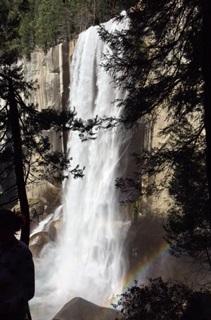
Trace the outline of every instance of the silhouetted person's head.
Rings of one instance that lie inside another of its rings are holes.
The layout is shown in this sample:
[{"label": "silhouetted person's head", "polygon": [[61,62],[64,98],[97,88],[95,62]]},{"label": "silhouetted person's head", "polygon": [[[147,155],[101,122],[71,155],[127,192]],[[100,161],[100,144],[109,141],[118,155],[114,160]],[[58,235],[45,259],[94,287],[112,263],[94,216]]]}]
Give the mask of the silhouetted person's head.
[{"label": "silhouetted person's head", "polygon": [[0,209],[0,242],[3,242],[12,237],[17,232],[21,229],[24,224],[24,219],[23,215],[19,213],[15,213],[10,210],[6,209]]}]

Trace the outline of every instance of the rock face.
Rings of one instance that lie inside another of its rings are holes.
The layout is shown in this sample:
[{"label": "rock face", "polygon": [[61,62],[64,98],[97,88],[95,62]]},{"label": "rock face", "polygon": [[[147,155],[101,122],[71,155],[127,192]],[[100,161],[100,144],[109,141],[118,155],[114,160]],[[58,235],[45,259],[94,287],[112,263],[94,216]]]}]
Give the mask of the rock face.
[{"label": "rock face", "polygon": [[[25,81],[32,81],[36,83],[36,89],[29,99],[29,102],[34,104],[38,110],[41,110],[49,107],[61,111],[66,109],[68,105],[70,78],[70,64],[75,44],[75,42],[73,41],[69,43],[62,43],[49,49],[46,54],[43,50],[34,51],[31,55],[30,61],[25,58],[22,62]],[[65,151],[66,141],[66,137],[58,138],[58,135],[54,132],[47,132],[51,142],[52,151]]]},{"label": "rock face", "polygon": [[48,107],[52,107],[56,109],[60,110],[66,106],[68,100],[69,94],[70,72],[70,62],[75,44],[74,42],[66,43],[62,43],[49,49],[46,53],[41,50],[34,51],[31,55],[30,60],[25,59],[22,61],[25,79],[28,81],[36,81],[37,85],[37,89],[31,97],[31,102],[37,105],[38,110]]},{"label": "rock face", "polygon": [[99,306],[92,303],[88,301],[78,297],[76,297],[67,303],[57,314],[52,320],[113,320],[124,319],[122,313],[116,310]]},{"label": "rock face", "polygon": [[[41,110],[49,107],[61,111],[66,109],[68,105],[70,78],[70,64],[75,44],[73,40],[72,42],[62,43],[49,49],[46,53],[41,50],[34,51],[31,55],[30,60],[26,59],[26,58],[19,62],[23,67],[24,79],[29,82],[31,81],[36,83],[36,89],[26,103],[33,103],[38,110]],[[67,137],[63,134],[63,136],[51,131],[46,132],[46,134],[50,138],[52,152],[53,151],[65,152],[66,146],[66,141]],[[40,193],[43,193],[43,190],[50,190],[49,188],[50,182],[42,181],[39,185],[33,186],[29,185],[28,196],[29,199],[40,199]],[[57,185],[51,187],[59,187]]]}]

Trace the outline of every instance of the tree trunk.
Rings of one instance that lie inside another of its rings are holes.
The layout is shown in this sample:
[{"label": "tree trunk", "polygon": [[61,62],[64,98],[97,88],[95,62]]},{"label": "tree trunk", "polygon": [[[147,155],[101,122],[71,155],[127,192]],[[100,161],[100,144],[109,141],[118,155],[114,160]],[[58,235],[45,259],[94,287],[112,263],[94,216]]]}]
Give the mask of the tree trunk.
[{"label": "tree trunk", "polygon": [[24,177],[23,161],[22,144],[21,134],[19,120],[19,115],[17,102],[15,97],[13,85],[11,80],[9,80],[9,92],[8,99],[10,110],[10,119],[12,136],[13,140],[14,156],[14,163],[16,179],[16,183],[18,192],[18,196],[20,203],[21,212],[25,218],[25,224],[21,232],[21,240],[27,244],[29,244],[30,228],[30,223],[29,208]]},{"label": "tree trunk", "polygon": [[202,40],[202,47],[203,51],[202,56],[203,60],[202,61],[202,68],[204,80],[204,120],[206,136],[206,159],[207,177],[208,181],[209,199],[209,207],[208,207],[210,219],[210,232],[209,247],[211,244],[211,4],[210,0],[201,0],[203,17]]}]

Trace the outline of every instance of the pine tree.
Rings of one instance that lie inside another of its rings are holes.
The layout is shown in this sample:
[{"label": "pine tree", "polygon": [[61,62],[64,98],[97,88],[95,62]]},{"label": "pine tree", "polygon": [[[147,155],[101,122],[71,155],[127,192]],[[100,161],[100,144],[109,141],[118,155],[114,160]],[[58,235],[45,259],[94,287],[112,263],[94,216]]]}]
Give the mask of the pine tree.
[{"label": "pine tree", "polygon": [[[4,6],[2,2],[0,36],[2,43],[0,54],[0,122],[1,140],[0,147],[1,171],[1,189],[3,197],[7,193],[7,199],[0,205],[13,205],[15,201],[19,200],[21,210],[25,217],[26,223],[22,231],[21,238],[24,242],[28,244],[29,240],[30,227],[29,222],[29,208],[26,191],[26,186],[31,180],[32,184],[36,179],[53,178],[59,180],[64,179],[63,170],[68,173],[72,173],[74,177],[79,177],[83,176],[83,169],[70,167],[70,160],[65,153],[52,152],[50,142],[48,137],[45,131],[52,130],[62,134],[65,131],[77,131],[82,139],[93,138],[92,128],[95,124],[99,124],[98,119],[88,120],[85,122],[77,118],[74,110],[57,112],[56,110],[49,108],[39,112],[35,106],[25,103],[35,88],[34,84],[25,81],[23,75],[22,68],[17,66],[16,62],[19,57],[18,47],[20,38],[18,30],[21,22],[19,9],[24,2],[14,0],[14,6],[11,10],[11,2],[4,0]],[[6,182],[9,176],[11,183]]]},{"label": "pine tree", "polygon": [[[190,0],[163,0],[155,2],[148,0],[142,0],[137,6],[127,12],[129,21],[129,28],[112,34],[101,28],[100,33],[103,39],[108,43],[112,50],[107,54],[107,61],[104,65],[105,69],[111,73],[117,85],[121,85],[128,93],[127,98],[119,102],[119,106],[124,106],[123,116],[117,120],[130,128],[146,115],[155,115],[165,108],[167,115],[166,125],[160,134],[168,138],[160,149],[145,150],[145,154],[136,156],[140,161],[141,174],[146,173],[151,176],[167,168],[171,168],[171,174],[165,178],[169,184],[171,195],[175,198],[177,205],[177,218],[180,214],[180,222],[175,218],[175,207],[172,213],[167,228],[169,241],[174,240],[173,249],[177,248],[184,252],[185,246],[187,251],[198,258],[203,252],[203,262],[205,255],[209,266],[210,264],[211,236],[211,211],[210,207],[211,187],[211,147],[210,143],[211,99],[211,63],[210,59],[211,47],[211,5],[209,1]],[[200,197],[201,209],[188,206],[193,198],[194,194],[192,189],[192,195],[186,194],[181,198],[181,189],[185,182],[181,174],[186,169],[192,170],[197,167],[197,172],[191,181],[191,175],[186,173],[190,185]],[[201,183],[197,181],[200,169],[203,179]],[[191,227],[185,221],[191,221],[195,223]],[[198,160],[201,167],[195,166]],[[175,170],[172,177],[172,169]]]}]

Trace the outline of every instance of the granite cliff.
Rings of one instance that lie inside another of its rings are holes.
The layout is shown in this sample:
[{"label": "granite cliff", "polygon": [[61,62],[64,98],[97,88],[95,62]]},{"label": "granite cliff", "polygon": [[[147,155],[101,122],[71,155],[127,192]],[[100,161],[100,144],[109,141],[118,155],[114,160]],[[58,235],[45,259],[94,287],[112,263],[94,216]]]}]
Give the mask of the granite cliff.
[{"label": "granite cliff", "polygon": [[[22,64],[25,80],[36,82],[36,90],[32,92],[29,102],[34,104],[38,110],[50,107],[59,110],[65,110],[68,105],[70,78],[71,59],[76,41],[60,43],[56,46],[49,49],[46,53],[40,49],[37,50],[31,53],[30,59],[25,58],[19,63]],[[34,185],[28,185],[28,196],[33,216],[35,211],[39,214],[43,214],[43,212],[47,210],[46,214],[53,211],[60,203],[60,185],[52,183],[51,181],[41,181]],[[66,137],[65,135],[58,137],[56,133],[52,131],[46,132],[50,139],[52,151],[65,151],[66,141]]]}]

